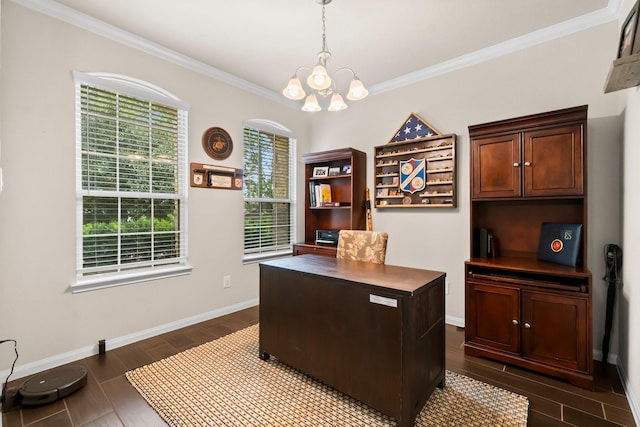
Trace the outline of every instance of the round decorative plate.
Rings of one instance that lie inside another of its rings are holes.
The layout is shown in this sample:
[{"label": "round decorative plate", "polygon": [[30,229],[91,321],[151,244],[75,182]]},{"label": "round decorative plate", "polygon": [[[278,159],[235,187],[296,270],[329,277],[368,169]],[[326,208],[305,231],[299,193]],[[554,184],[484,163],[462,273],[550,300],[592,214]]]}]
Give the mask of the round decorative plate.
[{"label": "round decorative plate", "polygon": [[205,151],[210,157],[216,160],[223,160],[229,157],[232,152],[233,148],[232,140],[229,134],[224,129],[217,127],[211,127],[204,132],[202,139],[202,144]]}]

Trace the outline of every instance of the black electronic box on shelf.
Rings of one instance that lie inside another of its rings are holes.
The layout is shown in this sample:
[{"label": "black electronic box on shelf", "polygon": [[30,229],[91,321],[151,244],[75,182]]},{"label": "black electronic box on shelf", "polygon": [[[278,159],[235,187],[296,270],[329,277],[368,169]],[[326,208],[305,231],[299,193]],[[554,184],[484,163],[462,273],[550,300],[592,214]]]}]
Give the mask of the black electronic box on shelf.
[{"label": "black electronic box on shelf", "polygon": [[337,245],[338,241],[339,230],[316,230],[316,234],[315,243],[318,244],[324,244]]}]

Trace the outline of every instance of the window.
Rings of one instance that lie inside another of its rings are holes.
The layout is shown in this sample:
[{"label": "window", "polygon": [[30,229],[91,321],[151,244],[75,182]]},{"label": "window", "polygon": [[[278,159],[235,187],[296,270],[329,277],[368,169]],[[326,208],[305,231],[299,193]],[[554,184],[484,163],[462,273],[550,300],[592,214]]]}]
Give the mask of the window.
[{"label": "window", "polygon": [[283,255],[291,254],[295,233],[295,137],[290,131],[272,122],[260,120],[246,120],[244,126],[244,260],[248,261]]},{"label": "window", "polygon": [[106,74],[75,72],[76,90],[76,168],[77,255],[76,282],[71,286],[74,292],[172,276],[188,273],[186,221],[187,216],[186,161],[187,106],[168,93],[147,83],[121,76]]}]

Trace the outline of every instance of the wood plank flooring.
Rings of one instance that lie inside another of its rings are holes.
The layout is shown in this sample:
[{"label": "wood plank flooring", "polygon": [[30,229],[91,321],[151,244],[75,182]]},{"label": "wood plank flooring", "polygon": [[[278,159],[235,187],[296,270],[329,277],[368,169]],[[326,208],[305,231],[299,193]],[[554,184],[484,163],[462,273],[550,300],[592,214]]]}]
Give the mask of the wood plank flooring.
[{"label": "wood plank flooring", "polygon": [[[85,366],[89,372],[87,385],[67,398],[43,406],[15,410],[1,414],[4,427],[49,427],[81,426],[88,427],[145,426],[164,426],[163,421],[146,403],[128,382],[124,375],[126,371],[145,365],[244,328],[258,322],[258,306],[158,336],[120,348],[109,350],[102,356],[97,355],[72,363]],[[533,427],[544,426],[636,426],[615,367],[608,367],[604,372],[600,364],[596,363],[597,376],[595,391],[582,390],[567,383],[488,360],[465,356],[463,351],[464,329],[446,325],[446,369],[527,396],[530,402],[528,425]],[[17,387],[29,378],[20,378],[9,385]]]}]

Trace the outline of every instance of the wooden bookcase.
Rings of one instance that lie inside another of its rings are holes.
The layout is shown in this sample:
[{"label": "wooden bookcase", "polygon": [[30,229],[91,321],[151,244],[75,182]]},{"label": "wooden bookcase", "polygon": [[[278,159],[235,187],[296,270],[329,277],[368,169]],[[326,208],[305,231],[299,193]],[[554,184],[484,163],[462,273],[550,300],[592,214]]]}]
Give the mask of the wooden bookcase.
[{"label": "wooden bookcase", "polygon": [[[405,142],[390,143],[375,147],[375,172],[374,207],[379,208],[449,208],[456,207],[456,137],[453,133],[422,138]],[[419,190],[403,190],[401,163],[412,159],[425,162],[425,174],[417,176]]]},{"label": "wooden bookcase", "polygon": [[[593,388],[592,331],[592,278],[587,266],[587,190],[586,185],[587,105],[469,127],[470,143],[470,220],[471,258],[465,262],[465,353],[494,359],[561,378],[586,388]],[[542,222],[582,224],[581,246],[576,267],[536,260]],[[495,246],[490,257],[481,257],[479,229],[490,230]]]},{"label": "wooden bookcase", "polygon": [[[304,241],[293,245],[293,255],[312,253],[336,257],[336,246],[328,244],[315,244],[316,230],[365,229],[366,225],[365,199],[366,195],[366,153],[352,148],[344,148],[327,151],[306,154],[302,157],[305,165],[305,187],[304,210],[305,228]],[[331,201],[338,206],[312,206],[312,196],[309,189],[316,184],[329,184],[331,188]],[[330,171],[335,169],[340,173],[324,176],[314,176],[313,171],[317,168],[326,168]]]}]

